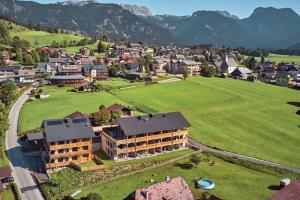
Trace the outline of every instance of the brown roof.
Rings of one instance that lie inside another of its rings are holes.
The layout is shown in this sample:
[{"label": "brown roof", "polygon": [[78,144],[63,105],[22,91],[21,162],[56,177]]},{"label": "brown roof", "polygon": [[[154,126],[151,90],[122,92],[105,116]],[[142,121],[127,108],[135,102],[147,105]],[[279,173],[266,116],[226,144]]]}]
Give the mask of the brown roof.
[{"label": "brown roof", "polygon": [[139,200],[149,199],[153,200],[164,199],[188,200],[194,200],[193,194],[185,180],[181,177],[178,177],[158,183],[141,189],[136,190],[134,194],[132,199]]},{"label": "brown roof", "polygon": [[123,106],[119,104],[114,104],[106,108],[105,109],[105,110],[111,112],[117,110],[121,110],[126,109],[130,110],[130,109]]},{"label": "brown roof", "polygon": [[89,115],[83,113],[78,111],[75,112],[65,117],[66,118],[73,118],[71,119],[78,118],[89,118]]},{"label": "brown roof", "polygon": [[269,200],[300,200],[300,180],[295,180],[293,181],[285,187],[278,191],[278,192],[268,199]]},{"label": "brown roof", "polygon": [[6,166],[7,167],[0,167],[0,179],[11,176],[11,171],[10,167]]}]

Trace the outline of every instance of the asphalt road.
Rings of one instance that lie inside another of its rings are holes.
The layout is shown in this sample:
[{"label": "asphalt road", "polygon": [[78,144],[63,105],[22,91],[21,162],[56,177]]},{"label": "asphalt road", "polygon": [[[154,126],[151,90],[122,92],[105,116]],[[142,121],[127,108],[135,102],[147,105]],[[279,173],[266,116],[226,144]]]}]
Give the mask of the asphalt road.
[{"label": "asphalt road", "polygon": [[249,161],[254,163],[272,167],[285,170],[288,171],[300,174],[300,168],[296,168],[287,166],[272,162],[251,157],[223,150],[219,149],[212,148],[203,144],[200,143],[190,138],[189,139],[189,144],[190,146],[200,150],[203,151],[211,152],[226,156],[237,158],[237,159]]},{"label": "asphalt road", "polygon": [[27,99],[28,99],[28,95],[29,91],[27,91],[19,98],[12,108],[10,112],[9,119],[10,127],[6,134],[6,145],[7,155],[11,165],[13,172],[13,176],[17,185],[21,192],[21,196],[23,200],[42,200],[44,199],[38,187],[33,178],[32,173],[33,175],[33,170],[37,168],[37,164],[38,160],[28,156],[25,156],[21,150],[20,144],[18,141],[17,130],[19,114],[22,106]]}]

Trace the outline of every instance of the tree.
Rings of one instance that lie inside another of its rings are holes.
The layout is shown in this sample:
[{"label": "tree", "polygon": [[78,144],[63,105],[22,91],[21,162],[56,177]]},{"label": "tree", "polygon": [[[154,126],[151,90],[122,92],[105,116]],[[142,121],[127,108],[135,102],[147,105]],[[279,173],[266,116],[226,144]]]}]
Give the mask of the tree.
[{"label": "tree", "polygon": [[116,67],[114,66],[109,66],[108,69],[109,76],[114,77],[116,77],[118,72]]},{"label": "tree", "polygon": [[27,54],[24,58],[24,62],[23,60],[24,64],[25,65],[34,65],[35,64],[33,59],[31,55],[29,54]]},{"label": "tree", "polygon": [[0,66],[5,66],[6,65],[6,61],[5,63],[3,55],[0,51]]},{"label": "tree", "polygon": [[96,113],[92,116],[92,120],[95,125],[99,126],[108,124],[111,119],[111,113],[108,111],[104,110],[100,110],[100,111]]},{"label": "tree", "polygon": [[23,54],[21,49],[19,48],[17,49],[16,50],[16,59],[18,62],[22,62],[23,60]]},{"label": "tree", "polygon": [[0,99],[6,106],[11,105],[16,98],[17,96],[17,87],[15,83],[11,81],[5,81],[1,83],[0,88]]},{"label": "tree", "polygon": [[123,114],[124,113],[120,110],[114,110],[113,112],[112,110],[111,117],[111,121],[114,122],[115,122],[117,118],[121,117]]},{"label": "tree", "polygon": [[196,168],[197,166],[201,161],[200,157],[196,156],[198,155],[193,154],[190,159],[191,162],[195,164]]},{"label": "tree", "polygon": [[263,55],[261,58],[261,64],[264,64],[265,63],[265,59]]},{"label": "tree", "polygon": [[34,62],[36,63],[40,62],[40,57],[39,53],[35,50],[33,50],[32,53],[32,57]]},{"label": "tree", "polygon": [[9,40],[10,40],[9,36],[9,32],[5,26],[4,24],[0,24],[0,43],[5,44],[9,44]]},{"label": "tree", "polygon": [[212,66],[205,65],[202,69],[201,71],[202,75],[207,77],[211,77],[215,76],[216,72],[216,69]]},{"label": "tree", "polygon": [[97,48],[98,52],[101,53],[106,53],[104,54],[108,55],[108,51],[107,46],[102,43],[102,41],[99,41]]},{"label": "tree", "polygon": [[185,67],[183,69],[183,77],[185,81],[189,75],[188,69]]},{"label": "tree", "polygon": [[81,197],[80,200],[102,200],[102,198],[99,194],[95,193],[90,193],[86,196],[88,197]]},{"label": "tree", "polygon": [[99,111],[100,111],[104,109],[105,109],[105,105],[101,104],[99,107]]}]

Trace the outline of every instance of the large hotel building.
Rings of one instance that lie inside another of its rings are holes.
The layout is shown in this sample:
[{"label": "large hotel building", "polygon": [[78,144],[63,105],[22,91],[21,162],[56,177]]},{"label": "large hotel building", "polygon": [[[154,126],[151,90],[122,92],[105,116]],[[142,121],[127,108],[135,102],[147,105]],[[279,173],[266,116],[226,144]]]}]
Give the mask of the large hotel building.
[{"label": "large hotel building", "polygon": [[42,157],[44,162],[45,169],[49,172],[73,164],[77,164],[93,161],[93,152],[100,149],[106,153],[112,160],[124,160],[137,158],[141,158],[161,153],[184,149],[188,146],[188,133],[189,123],[180,112],[171,112],[169,113],[153,114],[142,116],[125,116],[118,118],[114,125],[102,127],[100,132],[94,132],[89,117],[81,113],[77,113],[69,116],[64,119],[48,120],[44,120],[42,125],[43,133],[42,137],[43,153]]},{"label": "large hotel building", "polygon": [[171,112],[169,113],[155,114],[151,115],[126,117],[118,118],[117,122],[117,126],[104,128],[102,132],[101,141],[102,150],[105,151],[108,156],[115,160],[143,157],[160,153],[183,149],[188,146],[188,129],[190,125],[180,112]]}]

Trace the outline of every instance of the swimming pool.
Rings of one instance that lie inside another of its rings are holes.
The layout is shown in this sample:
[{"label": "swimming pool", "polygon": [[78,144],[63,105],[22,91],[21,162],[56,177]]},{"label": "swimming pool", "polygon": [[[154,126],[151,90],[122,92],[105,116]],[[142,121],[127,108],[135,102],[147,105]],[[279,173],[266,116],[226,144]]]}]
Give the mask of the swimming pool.
[{"label": "swimming pool", "polygon": [[213,182],[211,180],[207,179],[199,179],[201,180],[197,180],[197,185],[198,187],[206,190],[210,190],[214,188],[215,186]]}]

